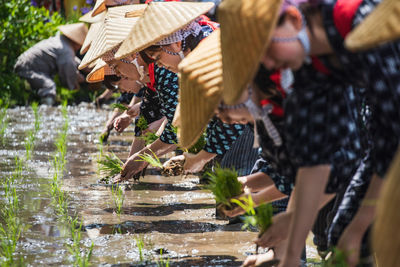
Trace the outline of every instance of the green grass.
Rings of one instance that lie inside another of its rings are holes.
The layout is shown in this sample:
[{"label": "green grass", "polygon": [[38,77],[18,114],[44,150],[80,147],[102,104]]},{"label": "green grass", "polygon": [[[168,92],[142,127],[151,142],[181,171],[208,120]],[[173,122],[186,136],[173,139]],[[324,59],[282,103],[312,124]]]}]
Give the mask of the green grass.
[{"label": "green grass", "polygon": [[82,250],[81,245],[82,222],[79,223],[77,217],[73,218],[69,216],[70,229],[72,242],[68,245],[68,249],[70,253],[70,254],[74,256],[74,266],[78,266],[83,267],[88,266],[90,265],[90,261],[92,254],[94,245],[92,241],[91,248]]},{"label": "green grass", "polygon": [[26,156],[25,156],[28,161],[31,157],[32,153],[34,149],[34,145],[38,131],[40,130],[41,119],[40,115],[38,111],[38,103],[34,101],[31,105],[34,115],[34,127],[32,130],[28,131],[27,136],[25,142]]},{"label": "green grass", "polygon": [[109,153],[107,154],[103,154],[103,157],[99,160],[97,162],[99,166],[99,170],[101,174],[105,175],[107,177],[111,177],[115,175],[120,173],[122,171],[122,167],[123,163],[114,153]]},{"label": "green grass", "polygon": [[163,166],[160,160],[157,156],[153,151],[151,151],[152,155],[145,153],[144,155],[140,155],[138,156],[142,159],[140,160],[135,160],[138,161],[143,161],[148,163],[152,166],[158,168],[163,169]]},{"label": "green grass", "polygon": [[209,184],[205,187],[210,190],[211,190],[215,197],[216,203],[221,203],[228,207],[231,207],[232,202],[230,202],[230,199],[239,195],[242,193],[242,186],[237,179],[237,174],[235,170],[229,169],[224,169],[218,166],[216,166],[213,172],[208,172],[207,174],[210,178]]},{"label": "green grass", "polygon": [[114,103],[109,106],[113,109],[117,109],[122,112],[128,110],[128,109],[125,105],[118,103]]}]

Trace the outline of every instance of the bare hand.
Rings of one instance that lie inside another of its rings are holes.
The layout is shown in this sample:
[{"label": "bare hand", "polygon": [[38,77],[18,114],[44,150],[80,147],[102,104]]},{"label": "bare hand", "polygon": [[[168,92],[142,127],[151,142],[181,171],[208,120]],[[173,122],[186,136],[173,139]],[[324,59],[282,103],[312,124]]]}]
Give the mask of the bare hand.
[{"label": "bare hand", "polygon": [[255,241],[255,243],[261,247],[274,247],[276,246],[281,242],[287,239],[289,227],[291,219],[291,213],[286,212],[282,212],[274,216],[272,225],[266,230],[262,236]]},{"label": "bare hand", "polygon": [[114,128],[115,128],[117,132],[123,132],[130,124],[133,120],[132,117],[131,117],[125,113],[121,115],[114,120]]},{"label": "bare hand", "polygon": [[342,251],[346,254],[346,258],[348,266],[352,267],[357,265],[359,261],[360,249],[362,238],[362,233],[359,233],[356,228],[355,230],[352,224],[350,224],[345,230],[342,234],[338,243],[338,249]]},{"label": "bare hand", "polygon": [[147,162],[143,161],[142,162],[140,156],[139,158],[140,152],[138,152],[129,157],[128,159],[123,166],[123,168],[121,172],[121,176],[123,177],[127,177],[128,179],[132,177],[139,172],[145,168],[148,164]]}]

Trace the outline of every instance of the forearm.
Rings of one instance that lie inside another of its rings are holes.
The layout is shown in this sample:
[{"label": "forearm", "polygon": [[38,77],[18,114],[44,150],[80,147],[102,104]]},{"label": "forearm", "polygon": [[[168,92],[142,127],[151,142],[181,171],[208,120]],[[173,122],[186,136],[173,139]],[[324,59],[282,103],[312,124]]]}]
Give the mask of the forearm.
[{"label": "forearm", "polygon": [[329,165],[321,165],[313,167],[303,167],[298,170],[295,189],[292,194],[293,202],[291,204],[293,208],[292,213],[292,217],[289,229],[288,245],[285,254],[285,259],[297,263],[299,261],[306,238],[317,216],[319,208],[326,199],[323,197],[325,188],[329,179],[330,169],[331,169]]},{"label": "forearm", "polygon": [[374,175],[371,181],[365,196],[357,213],[352,221],[348,227],[353,227],[354,231],[357,231],[362,236],[368,228],[372,223],[374,219],[375,215],[375,208],[377,200],[379,197],[380,191],[384,183],[384,180],[380,178],[376,175]]},{"label": "forearm", "polygon": [[141,150],[140,154],[142,154],[146,153],[151,155],[153,153],[159,157],[167,153],[176,148],[176,145],[174,144],[168,144],[163,142],[159,139],[158,139],[151,144],[147,146],[143,149]]},{"label": "forearm", "polygon": [[282,193],[273,185],[271,185],[256,193],[253,193],[252,196],[254,201],[257,206],[263,203],[268,203],[285,198],[288,196]]},{"label": "forearm", "polygon": [[134,116],[135,118],[138,114],[140,109],[140,103],[141,102],[137,103],[131,106],[129,106],[129,108],[126,112],[127,115],[133,118]]},{"label": "forearm", "polygon": [[250,189],[251,192],[254,192],[262,190],[267,187],[274,185],[274,183],[270,177],[266,174],[262,172],[258,172],[247,176],[241,177],[244,180],[243,185]]}]

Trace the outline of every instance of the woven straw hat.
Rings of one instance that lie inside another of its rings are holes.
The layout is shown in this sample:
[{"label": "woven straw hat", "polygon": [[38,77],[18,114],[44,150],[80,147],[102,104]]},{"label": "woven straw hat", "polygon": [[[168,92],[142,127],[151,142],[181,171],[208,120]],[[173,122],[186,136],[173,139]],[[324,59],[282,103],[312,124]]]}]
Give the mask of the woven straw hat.
[{"label": "woven straw hat", "polygon": [[102,27],[103,22],[97,22],[90,25],[89,29],[83,44],[81,48],[80,53],[82,54],[86,53],[90,46],[92,42],[96,37],[99,31]]},{"label": "woven straw hat", "polygon": [[373,250],[376,254],[377,266],[394,267],[398,266],[400,261],[400,240],[399,235],[400,215],[399,211],[400,199],[400,150],[398,150],[397,154],[392,163],[392,165],[385,180],[386,181],[380,193],[380,198],[377,205],[377,209],[376,220],[373,227],[372,239],[373,243]]},{"label": "woven straw hat", "polygon": [[62,25],[57,28],[69,39],[82,46],[86,37],[88,30],[87,26],[83,23],[73,23],[75,24],[72,24]]},{"label": "woven straw hat", "polygon": [[[78,68],[82,69],[89,65],[92,62],[99,58],[103,55],[119,45],[127,36],[132,28],[138,20],[138,17],[108,18],[108,14],[102,28],[98,32],[96,39],[92,41],[92,43],[90,47]],[[128,11],[134,11],[143,10],[147,5],[133,5],[129,6],[124,7],[130,7]]]},{"label": "woven straw hat", "polygon": [[95,16],[107,10],[106,3],[105,5],[105,0],[96,0],[96,2],[91,14],[91,16]]},{"label": "woven straw hat", "polygon": [[94,83],[99,82],[104,80],[104,76],[107,75],[113,75],[116,73],[109,68],[106,62],[100,59],[99,58],[96,62],[96,66],[93,69],[87,76],[86,78],[87,82],[92,83]]},{"label": "woven straw hat", "polygon": [[81,17],[80,16],[79,21],[89,23],[91,24],[92,23],[100,22],[104,20],[106,13],[104,12],[99,15],[94,17],[92,16],[93,10],[90,11]]},{"label": "woven straw hat", "polygon": [[396,0],[385,0],[379,4],[373,12],[359,25],[348,35],[345,41],[346,47],[351,50],[361,50],[371,48],[380,44],[400,38],[400,1]]},{"label": "woven straw hat", "polygon": [[222,97],[222,62],[220,40],[220,30],[218,29],[200,43],[179,65],[179,109],[177,109],[175,122],[180,126],[178,133],[178,138],[180,146],[187,148],[191,147],[197,140],[203,132],[205,127],[213,115]]},{"label": "woven straw hat", "polygon": [[124,41],[114,57],[119,58],[123,58],[133,53],[138,52],[154,44],[187,25],[201,15],[209,11],[215,4],[211,2],[204,2],[200,3],[196,2],[151,2],[148,6],[143,15],[130,33],[128,38]]},{"label": "woven straw hat", "polygon": [[221,41],[222,53],[224,90],[223,94],[224,102],[228,104],[234,104],[238,99],[248,83],[252,80],[258,68],[260,60],[268,45],[272,32],[276,25],[280,12],[282,0],[224,0],[219,7],[219,17],[221,25]]}]

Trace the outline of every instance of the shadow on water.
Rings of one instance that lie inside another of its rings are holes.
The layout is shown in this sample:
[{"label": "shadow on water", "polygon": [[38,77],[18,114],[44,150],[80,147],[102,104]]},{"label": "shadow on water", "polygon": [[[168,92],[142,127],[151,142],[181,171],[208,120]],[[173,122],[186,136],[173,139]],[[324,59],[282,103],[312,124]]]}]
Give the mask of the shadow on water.
[{"label": "shadow on water", "polygon": [[[151,182],[141,182],[136,184],[120,185],[124,187],[126,191],[140,191],[144,190],[159,191],[188,191],[201,190],[202,188],[198,186],[191,186],[189,187],[185,186],[181,186],[174,184],[153,183]],[[102,184],[98,183],[100,184],[91,184],[92,187],[110,187],[115,186],[117,185],[107,184]]]},{"label": "shadow on water", "polygon": [[[153,207],[124,207],[122,212],[121,213],[121,214],[138,216],[166,216],[174,213],[174,211],[181,211],[190,209],[194,210],[193,209],[197,210],[209,208],[213,208],[215,207],[209,205],[203,204],[195,204],[179,203],[175,203],[177,204],[165,205],[161,205]],[[115,210],[111,208],[106,208],[108,209],[103,209],[107,212],[113,213]]]},{"label": "shadow on water", "polygon": [[94,229],[98,229],[100,234],[135,234],[156,232],[163,233],[179,234],[196,233],[200,233],[220,231],[240,231],[242,224],[222,225],[204,222],[198,222],[187,220],[164,220],[162,221],[126,221],[120,224],[90,224],[83,227],[87,230]]},{"label": "shadow on water", "polygon": [[[185,266],[224,266],[239,266],[243,263],[239,261],[238,262],[236,257],[232,256],[224,255],[203,255],[195,258],[191,257],[180,257],[179,259],[169,258],[169,265],[172,266],[182,267]],[[160,266],[159,264],[150,262],[143,263],[119,264],[111,265],[117,267],[140,267],[145,266],[156,267]]]}]

